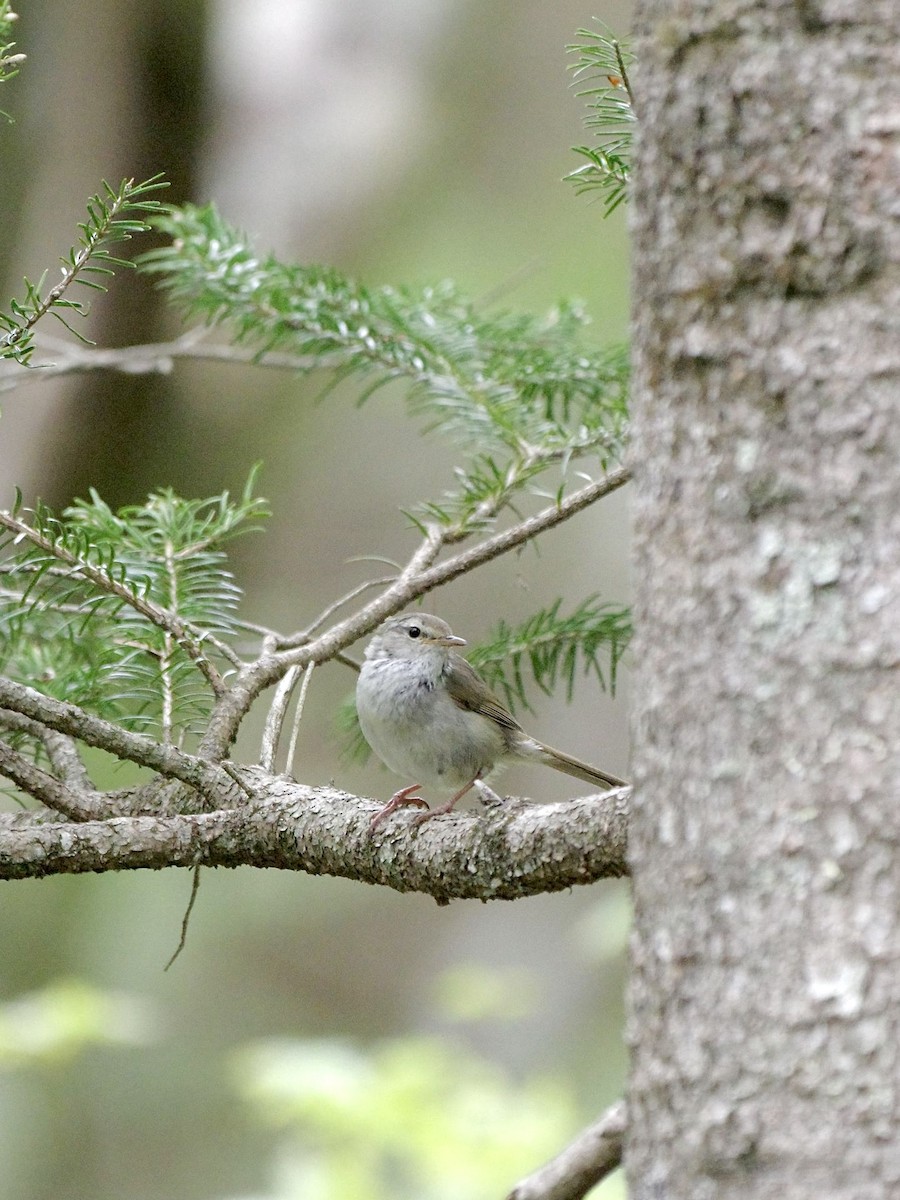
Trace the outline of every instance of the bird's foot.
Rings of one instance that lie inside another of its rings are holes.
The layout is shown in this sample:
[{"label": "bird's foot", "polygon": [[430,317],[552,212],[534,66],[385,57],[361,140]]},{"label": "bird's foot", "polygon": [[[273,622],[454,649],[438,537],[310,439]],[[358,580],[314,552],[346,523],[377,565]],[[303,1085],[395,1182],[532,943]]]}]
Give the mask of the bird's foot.
[{"label": "bird's foot", "polygon": [[446,814],[452,811],[458,797],[454,797],[452,800],[445,804],[415,816],[411,822],[411,826],[415,827],[419,826],[435,817]]},{"label": "bird's foot", "polygon": [[424,799],[412,794],[422,785],[415,783],[394,793],[389,802],[378,811],[370,822],[369,829],[370,835],[384,819],[399,808],[409,805],[417,805],[428,809],[428,804]]},{"label": "bird's foot", "polygon": [[411,823],[414,828],[435,817],[446,814],[451,812],[458,801],[476,784],[480,785],[480,781],[476,778],[469,782],[455,793],[447,803],[434,809],[416,816]]}]

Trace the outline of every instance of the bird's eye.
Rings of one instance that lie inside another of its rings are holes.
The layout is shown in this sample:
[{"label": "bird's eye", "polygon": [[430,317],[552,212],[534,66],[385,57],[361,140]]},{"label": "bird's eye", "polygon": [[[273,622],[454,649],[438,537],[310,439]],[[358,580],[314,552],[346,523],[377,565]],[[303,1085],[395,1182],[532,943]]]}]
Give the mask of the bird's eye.
[{"label": "bird's eye", "polygon": [[417,638],[421,636],[421,631],[420,627],[416,626],[409,627],[408,633],[411,638]]}]

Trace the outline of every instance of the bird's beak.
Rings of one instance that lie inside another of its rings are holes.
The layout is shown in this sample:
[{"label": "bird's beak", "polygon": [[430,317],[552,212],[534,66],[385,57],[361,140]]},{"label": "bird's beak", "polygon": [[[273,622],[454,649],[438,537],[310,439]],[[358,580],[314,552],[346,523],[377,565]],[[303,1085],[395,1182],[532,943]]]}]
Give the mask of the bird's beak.
[{"label": "bird's beak", "polygon": [[466,641],[464,638],[450,634],[452,635],[443,636],[432,639],[435,644],[446,647],[466,646]]}]

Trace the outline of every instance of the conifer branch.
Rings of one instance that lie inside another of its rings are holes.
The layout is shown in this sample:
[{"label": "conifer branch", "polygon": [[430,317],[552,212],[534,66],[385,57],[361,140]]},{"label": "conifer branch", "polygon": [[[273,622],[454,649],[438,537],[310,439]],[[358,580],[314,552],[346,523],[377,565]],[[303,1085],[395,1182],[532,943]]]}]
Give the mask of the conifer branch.
[{"label": "conifer branch", "polygon": [[104,750],[118,758],[146,767],[167,778],[177,779],[195,789],[208,799],[214,799],[220,804],[224,796],[233,795],[234,783],[221,768],[209,760],[187,754],[173,746],[161,744],[153,738],[127,731],[112,722],[93,716],[77,706],[56,700],[31,688],[0,676],[0,709],[9,709],[62,734]]},{"label": "conifer branch", "polygon": [[46,271],[36,285],[25,278],[25,299],[11,301],[9,315],[0,312],[0,359],[8,358],[27,366],[34,351],[33,328],[45,315],[52,314],[79,340],[89,342],[69,322],[70,315],[87,316],[90,306],[66,296],[74,283],[100,291],[107,290],[103,280],[112,276],[114,266],[133,266],[130,262],[112,255],[107,247],[130,240],[135,233],[145,232],[150,227],[138,215],[160,211],[159,201],[147,198],[148,194],[169,185],[157,175],[141,183],[123,179],[118,189],[113,189],[104,179],[101,192],[91,197],[87,205],[88,219],[78,224],[81,232],[77,245],[61,258],[62,270],[61,279],[45,292]]},{"label": "conifer branch", "polygon": [[588,100],[588,112],[584,124],[596,139],[593,145],[575,147],[575,152],[587,160],[585,164],[569,173],[565,178],[574,184],[579,193],[596,190],[604,197],[604,215],[608,216],[625,200],[631,165],[634,124],[636,119],[635,98],[628,73],[632,57],[625,42],[613,38],[602,25],[601,30],[579,29],[577,42],[567,48],[579,56],[572,68],[575,79],[586,83],[575,95]]},{"label": "conifer branch", "polygon": [[[631,637],[630,613],[627,609],[603,603],[595,596],[586,599],[567,614],[562,612],[562,601],[557,601],[515,627],[500,620],[490,641],[480,644],[468,656],[492,688],[499,690],[508,706],[514,710],[519,706],[530,709],[524,669],[526,663],[530,670],[530,677],[545,694],[552,694],[560,680],[564,680],[567,698],[571,700],[579,667],[584,674],[594,674],[601,687],[614,695],[618,665]],[[608,680],[604,664],[608,660]]]},{"label": "conifer branch", "polygon": [[0,515],[0,550],[6,558],[0,566],[5,584],[0,590],[0,669],[23,682],[46,678],[49,692],[134,726],[157,720],[167,739],[182,738],[186,731],[199,729],[226,684],[226,672],[245,665],[230,643],[239,628],[234,612],[241,594],[226,566],[223,542],[254,527],[251,522],[267,510],[253,495],[255,469],[239,499],[224,494],[203,501],[183,501],[167,491],[151,495],[145,504],[112,511],[96,494],[69,507],[59,519],[39,505],[29,518],[18,509]]},{"label": "conifer branch", "polygon": [[256,799],[197,813],[140,814],[77,823],[50,821],[28,814],[0,814],[0,879],[31,878],[57,874],[177,867],[248,865],[336,876],[432,896],[440,905],[455,899],[506,900],[559,891],[628,873],[626,854],[630,790],[621,790],[549,805],[513,802],[482,814],[461,811],[412,833],[404,816],[371,838],[368,827],[378,804],[329,788],[309,788],[247,767],[239,770]]},{"label": "conifer branch", "polygon": [[391,380],[406,380],[411,411],[425,420],[428,429],[452,438],[473,456],[469,464],[457,470],[455,488],[422,505],[413,519],[424,528],[434,523],[455,528],[458,537],[491,522],[548,467],[591,456],[606,470],[619,457],[625,433],[628,360],[622,348],[599,351],[583,343],[584,314],[577,305],[562,305],[542,318],[483,312],[448,284],[421,290],[369,288],[326,267],[286,265],[272,256],[258,256],[244,235],[222,219],[214,207],[186,206],[171,209],[154,223],[173,238],[171,244],[141,257],[140,268],[155,273],[183,313],[229,330],[238,345],[255,347],[259,357],[286,353],[332,373],[332,385],[351,376],[365,377],[361,401]]},{"label": "conifer branch", "polygon": [[67,375],[103,371],[119,372],[126,375],[171,374],[176,361],[183,359],[241,365],[252,364],[259,367],[303,373],[316,367],[314,356],[274,352],[262,354],[246,347],[198,340],[204,330],[193,329],[173,341],[113,348],[67,343],[41,332],[39,342],[35,342],[34,353],[43,352],[39,361],[32,360],[29,365],[35,369],[24,373],[12,363],[0,362],[0,393],[17,389]]},{"label": "conifer branch", "polygon": [[201,647],[202,634],[196,636],[178,616],[139,593],[133,588],[114,578],[110,572],[94,565],[84,557],[73,552],[59,540],[52,538],[7,511],[0,511],[0,525],[14,535],[17,541],[26,540],[39,549],[70,567],[99,591],[122,601],[174,640],[195,664],[215,694],[221,694],[223,687],[222,678]]}]

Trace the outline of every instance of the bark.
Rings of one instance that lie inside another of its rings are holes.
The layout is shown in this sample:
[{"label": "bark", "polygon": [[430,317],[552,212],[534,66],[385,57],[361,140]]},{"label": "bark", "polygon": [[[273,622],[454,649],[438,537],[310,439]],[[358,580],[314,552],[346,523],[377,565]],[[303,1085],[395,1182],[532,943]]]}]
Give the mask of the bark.
[{"label": "bark", "polygon": [[[201,813],[159,811],[83,821],[62,820],[49,813],[0,814],[0,879],[143,868],[249,865],[332,875],[429,894],[442,904],[452,899],[511,899],[560,890],[624,874],[629,792],[618,791],[557,804],[536,805],[512,801],[482,814],[456,813],[411,831],[409,814],[396,815],[370,836],[369,822],[379,806],[330,788],[310,788],[250,767],[234,771],[251,794],[243,804]],[[150,788],[136,793],[150,807],[160,808]],[[134,807],[129,796],[116,797],[122,811]]]},{"label": "bark", "polygon": [[633,1063],[626,1158],[631,1199],[872,1200],[900,1195],[900,865],[897,799],[900,789],[900,422],[900,8],[891,0],[855,6],[847,0],[644,0],[635,77],[641,132],[634,191],[636,383],[634,422],[636,602],[636,796],[629,842],[637,911],[630,998]]}]

